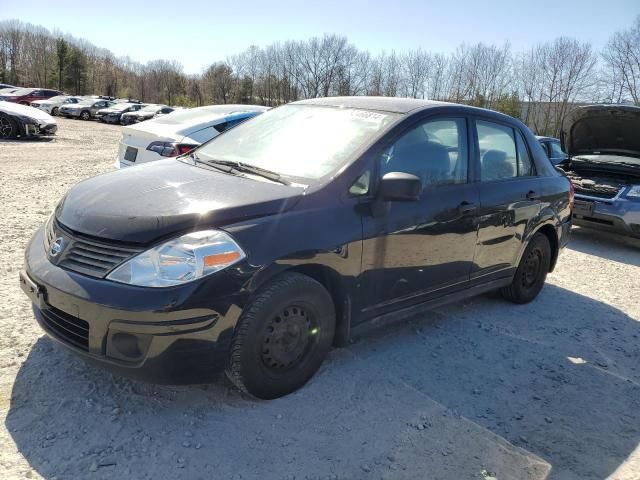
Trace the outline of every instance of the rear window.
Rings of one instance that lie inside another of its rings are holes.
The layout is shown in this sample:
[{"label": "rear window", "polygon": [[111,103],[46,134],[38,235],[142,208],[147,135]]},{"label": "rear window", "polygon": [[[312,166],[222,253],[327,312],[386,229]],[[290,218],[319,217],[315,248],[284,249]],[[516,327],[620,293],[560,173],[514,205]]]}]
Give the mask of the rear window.
[{"label": "rear window", "polygon": [[251,111],[263,111],[235,106],[229,106],[219,105],[219,106],[197,107],[199,108],[187,109],[178,111],[174,111],[171,115],[153,120],[157,123],[169,124],[194,123],[198,123],[202,121],[209,121],[221,116],[225,116],[230,114]]}]

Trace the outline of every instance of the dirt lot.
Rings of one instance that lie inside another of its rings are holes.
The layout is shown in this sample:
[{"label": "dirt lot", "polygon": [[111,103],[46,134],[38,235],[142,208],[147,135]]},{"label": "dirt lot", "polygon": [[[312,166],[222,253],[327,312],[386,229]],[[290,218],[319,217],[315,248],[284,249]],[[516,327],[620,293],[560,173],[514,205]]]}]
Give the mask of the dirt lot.
[{"label": "dirt lot", "polygon": [[273,402],[254,402],[223,384],[179,388],[153,386],[118,378],[84,363],[42,335],[16,280],[26,242],[68,188],[81,179],[111,170],[121,127],[61,119],[58,137],[54,141],[0,143],[0,417],[0,478],[114,479],[206,479],[484,479],[640,479],[640,245],[594,232],[578,229],[538,300],[526,306],[513,306],[492,295],[420,315],[360,338],[348,348],[335,350],[314,380],[300,392]]}]

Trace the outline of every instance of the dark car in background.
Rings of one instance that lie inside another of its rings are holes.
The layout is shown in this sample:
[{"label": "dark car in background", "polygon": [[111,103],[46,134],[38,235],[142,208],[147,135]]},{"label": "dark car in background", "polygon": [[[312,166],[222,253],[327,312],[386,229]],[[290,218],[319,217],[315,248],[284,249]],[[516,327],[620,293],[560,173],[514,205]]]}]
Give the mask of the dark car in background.
[{"label": "dark car in background", "polygon": [[48,114],[30,106],[23,105],[10,102],[0,101],[0,139],[5,140],[24,139],[36,137],[55,135],[57,129],[57,124],[55,119]]},{"label": "dark car in background", "polygon": [[170,114],[176,109],[165,105],[157,105],[148,105],[138,111],[125,113],[121,117],[121,124],[128,125],[148,120],[156,116]]},{"label": "dark car in background", "polygon": [[640,237],[640,107],[619,105],[592,105],[575,108],[564,120],[562,135],[563,145],[568,154],[568,159],[559,165],[571,181],[575,189],[575,203],[573,212],[574,224],[620,233],[635,237]]},{"label": "dark car in background", "polygon": [[99,121],[107,123],[120,123],[121,117],[124,114],[130,112],[135,112],[145,107],[146,104],[121,102],[122,103],[116,103],[110,107],[99,110],[96,112],[95,116]]},{"label": "dark car in background", "polygon": [[8,102],[18,103],[24,105],[30,105],[32,102],[40,100],[45,100],[55,96],[61,95],[61,92],[56,90],[35,88],[20,88],[11,93],[2,96],[1,99]]},{"label": "dark car in background", "polygon": [[553,165],[557,165],[563,162],[568,158],[567,154],[563,151],[560,139],[552,137],[544,136],[539,136],[535,138],[537,138],[546,154],[548,158],[549,158]]},{"label": "dark car in background", "polygon": [[42,328],[52,337],[85,358],[127,375],[162,383],[203,383],[224,371],[237,386],[259,398],[276,398],[300,388],[318,369],[332,344],[343,344],[354,329],[379,316],[418,306],[434,306],[497,289],[510,301],[524,303],[536,298],[568,237],[571,221],[570,182],[551,165],[534,136],[521,122],[503,114],[467,106],[410,99],[371,97],[337,97],[302,101],[272,109],[230,129],[186,155],[98,176],[72,187],[28,244],[20,280]]}]

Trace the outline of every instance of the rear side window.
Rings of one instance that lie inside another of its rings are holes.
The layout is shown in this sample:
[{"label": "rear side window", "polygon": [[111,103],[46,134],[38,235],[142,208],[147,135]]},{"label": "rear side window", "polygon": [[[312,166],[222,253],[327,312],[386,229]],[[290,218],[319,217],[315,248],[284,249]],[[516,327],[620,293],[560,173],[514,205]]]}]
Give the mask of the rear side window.
[{"label": "rear side window", "polygon": [[403,135],[382,153],[381,160],[381,169],[382,175],[391,172],[401,172],[413,174],[421,178],[423,185],[434,185],[461,184],[467,182],[468,157],[466,122],[465,118],[441,118],[426,121]]},{"label": "rear side window", "polygon": [[517,175],[521,177],[527,176],[531,176],[535,175],[535,173],[529,152],[526,143],[525,139],[523,137],[522,133],[518,131],[516,135],[517,151]]},{"label": "rear side window", "polygon": [[492,122],[480,120],[476,122],[481,164],[481,181],[493,181],[514,178],[521,176],[530,176],[535,174],[529,152],[522,134],[510,127]]}]

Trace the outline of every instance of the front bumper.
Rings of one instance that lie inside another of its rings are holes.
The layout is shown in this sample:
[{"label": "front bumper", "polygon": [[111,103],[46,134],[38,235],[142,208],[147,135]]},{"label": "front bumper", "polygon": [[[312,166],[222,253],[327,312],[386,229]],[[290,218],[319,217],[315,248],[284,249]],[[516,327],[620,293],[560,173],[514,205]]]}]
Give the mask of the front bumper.
[{"label": "front bumper", "polygon": [[118,116],[108,116],[107,115],[99,117],[99,120],[105,123],[114,124],[119,124],[120,122],[120,117]]},{"label": "front bumper", "polygon": [[242,285],[246,279],[242,274],[227,272],[181,286],[163,289],[137,287],[86,276],[57,267],[50,262],[44,248],[43,229],[39,228],[27,247],[24,271],[20,273],[21,286],[32,302],[35,316],[43,330],[51,337],[89,361],[126,376],[155,383],[176,384],[204,383],[214,380],[225,368],[234,328],[246,298]]},{"label": "front bumper", "polygon": [[640,238],[640,201],[628,199],[623,197],[617,197],[611,200],[601,199],[580,195],[575,195],[576,206],[574,206],[573,219],[574,225],[581,226],[623,234],[629,236]]},{"label": "front bumper", "polygon": [[29,137],[48,136],[55,135],[58,127],[56,123],[31,123],[23,121],[20,126],[21,130],[21,135],[24,137]]}]

